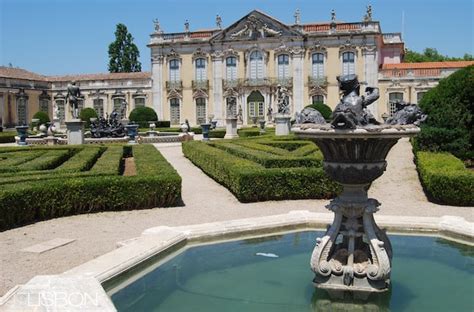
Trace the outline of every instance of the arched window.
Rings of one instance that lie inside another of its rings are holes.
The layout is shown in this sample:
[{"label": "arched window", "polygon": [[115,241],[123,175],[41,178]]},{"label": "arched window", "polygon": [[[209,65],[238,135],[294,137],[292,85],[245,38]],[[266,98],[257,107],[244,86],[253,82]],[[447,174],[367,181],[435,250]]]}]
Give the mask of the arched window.
[{"label": "arched window", "polygon": [[169,80],[172,82],[176,82],[180,81],[180,63],[178,59],[171,59],[169,63]]},{"label": "arched window", "polygon": [[195,60],[195,69],[196,81],[203,81],[207,80],[206,64],[206,60],[203,58],[199,58]]},{"label": "arched window", "polygon": [[226,58],[226,80],[230,80],[232,81],[237,80],[237,58],[233,56]]},{"label": "arched window", "polygon": [[104,108],[103,99],[99,98],[97,98],[93,100],[93,107],[99,117],[104,116]]},{"label": "arched window", "polygon": [[322,53],[316,53],[312,54],[312,77],[315,78],[323,78],[324,76],[324,54]]},{"label": "arched window", "polygon": [[178,98],[174,98],[170,99],[170,123],[174,125],[176,125],[180,123],[180,103]]},{"label": "arched window", "polygon": [[396,111],[396,103],[400,101],[403,101],[403,93],[401,92],[391,92],[393,93],[389,93],[389,103],[388,107],[390,116],[392,116]]},{"label": "arched window", "polygon": [[263,61],[263,56],[261,52],[259,51],[253,51],[250,55],[250,79],[262,79],[264,78],[264,74],[263,67],[264,66]]},{"label": "arched window", "polygon": [[198,125],[204,123],[206,123],[206,99],[204,98],[196,98],[196,122]]},{"label": "arched window", "polygon": [[277,75],[279,79],[282,79],[289,78],[289,55],[285,54],[282,54],[278,56],[277,69]]},{"label": "arched window", "polygon": [[324,103],[324,96],[322,95],[315,95],[313,96],[312,97],[312,104],[323,103]]},{"label": "arched window", "polygon": [[354,74],[355,74],[355,53],[353,52],[345,52],[342,54],[343,68],[343,75]]}]

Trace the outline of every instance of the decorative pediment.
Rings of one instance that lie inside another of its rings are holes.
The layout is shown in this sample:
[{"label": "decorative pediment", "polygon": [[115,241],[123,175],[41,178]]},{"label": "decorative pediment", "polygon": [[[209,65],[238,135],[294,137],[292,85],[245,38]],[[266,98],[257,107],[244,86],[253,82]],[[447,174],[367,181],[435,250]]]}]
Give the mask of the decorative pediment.
[{"label": "decorative pediment", "polygon": [[309,90],[309,94],[311,97],[317,95],[321,95],[326,96],[327,94],[327,93],[326,89],[320,86],[314,86]]},{"label": "decorative pediment", "polygon": [[346,40],[344,44],[342,44],[339,48],[339,53],[340,57],[344,52],[354,52],[357,57],[358,53],[356,45],[352,44],[352,43],[349,39],[347,40]]},{"label": "decorative pediment", "polygon": [[231,47],[229,47],[229,48],[223,51],[223,56],[226,58],[232,56],[237,58],[238,60],[239,56],[238,52]]},{"label": "decorative pediment", "polygon": [[225,97],[238,97],[239,95],[240,94],[236,91],[237,90],[233,88],[230,88],[226,89],[223,95]]},{"label": "decorative pediment", "polygon": [[203,52],[201,48],[197,48],[192,55],[192,59],[195,60],[199,58],[202,58],[207,59],[207,54],[204,52]]},{"label": "decorative pediment", "polygon": [[318,40],[315,44],[308,49],[310,57],[313,53],[321,53],[325,55],[327,58],[327,49],[325,46],[321,45],[321,42],[319,41]]},{"label": "decorative pediment", "polygon": [[292,29],[286,25],[267,15],[259,11],[254,10],[235,23],[215,35],[211,40],[211,42],[222,41],[241,41],[256,40],[268,38],[293,37],[301,37],[301,34]]},{"label": "decorative pediment", "polygon": [[171,49],[171,51],[167,54],[167,58],[168,60],[175,59],[181,59],[180,55],[174,50],[176,49]]},{"label": "decorative pediment", "polygon": [[193,98],[208,98],[208,94],[201,89],[196,90],[193,94]]},{"label": "decorative pediment", "polygon": [[168,92],[168,97],[169,99],[174,98],[182,99],[182,97],[181,93],[174,89],[173,89]]},{"label": "decorative pediment", "polygon": [[275,54],[275,58],[276,57],[281,54],[290,54],[292,53],[292,49],[289,47],[283,42],[282,41],[279,47],[278,47],[274,50]]},{"label": "decorative pediment", "polygon": [[88,94],[90,95],[88,96],[98,98],[102,96],[106,96],[106,93],[105,92],[100,90],[101,89],[96,89],[98,90],[92,91]]}]

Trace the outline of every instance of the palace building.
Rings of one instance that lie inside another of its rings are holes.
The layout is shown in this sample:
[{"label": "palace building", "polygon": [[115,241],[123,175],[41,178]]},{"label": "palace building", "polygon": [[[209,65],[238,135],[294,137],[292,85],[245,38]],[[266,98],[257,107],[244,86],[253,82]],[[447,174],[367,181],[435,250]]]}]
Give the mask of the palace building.
[{"label": "palace building", "polygon": [[272,120],[272,115],[277,112],[276,101],[277,86],[282,86],[288,90],[291,116],[311,103],[322,102],[334,108],[339,101],[339,91],[336,77],[345,74],[357,74],[362,85],[361,92],[368,86],[380,87],[380,99],[368,107],[379,120],[394,112],[393,101],[401,100],[417,104],[426,91],[437,85],[438,81],[458,69],[474,64],[473,62],[402,63],[405,47],[400,33],[382,33],[380,22],[372,20],[371,7],[360,21],[349,23],[338,21],[333,10],[330,21],[318,23],[301,24],[299,10],[294,15],[294,24],[286,24],[258,10],[254,10],[226,28],[222,28],[222,19],[217,15],[215,29],[191,31],[189,23],[185,23],[184,32],[164,33],[157,21],[148,46],[151,52],[151,72],[80,75],[49,77],[36,74],[20,69],[0,67],[0,117],[2,126],[10,126],[30,121],[33,114],[39,110],[47,111],[52,116],[53,104],[57,105],[62,120],[70,118],[64,98],[67,84],[73,80],[78,83],[84,98],[81,107],[92,107],[100,114],[110,113],[125,103],[128,113],[137,106],[149,106],[155,110],[160,120],[170,120],[172,125],[179,125],[187,119],[193,125],[198,125],[212,118],[223,126],[229,113],[227,103],[236,100],[237,106],[233,113],[239,115],[239,122],[244,125],[254,124],[259,119]]}]

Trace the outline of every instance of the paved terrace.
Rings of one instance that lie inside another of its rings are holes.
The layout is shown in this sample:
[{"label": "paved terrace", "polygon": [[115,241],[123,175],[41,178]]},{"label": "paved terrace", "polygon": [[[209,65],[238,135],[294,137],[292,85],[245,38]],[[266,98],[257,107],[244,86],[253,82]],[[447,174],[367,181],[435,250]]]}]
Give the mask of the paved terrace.
[{"label": "paved terrace", "polygon": [[[0,233],[0,297],[15,285],[25,283],[35,275],[44,274],[59,274],[74,267],[115,249],[117,242],[139,236],[145,229],[161,225],[177,226],[286,213],[292,210],[305,210],[322,213],[326,213],[325,205],[328,200],[309,200],[273,201],[245,204],[239,203],[227,189],[212,180],[183,156],[180,144],[157,144],[156,146],[177,170],[183,179],[182,197],[185,205],[181,207],[118,212],[109,212],[67,217],[38,223]],[[370,191],[370,196],[378,199],[382,203],[381,210],[375,215],[420,216],[433,217],[447,215],[460,216],[469,221],[474,221],[473,207],[457,207],[437,205],[428,202],[422,190],[413,162],[413,155],[408,140],[402,139],[392,150],[388,157],[388,168],[386,173],[374,183]],[[71,243],[42,253],[24,252],[22,249],[54,239],[54,238],[75,240]]]}]

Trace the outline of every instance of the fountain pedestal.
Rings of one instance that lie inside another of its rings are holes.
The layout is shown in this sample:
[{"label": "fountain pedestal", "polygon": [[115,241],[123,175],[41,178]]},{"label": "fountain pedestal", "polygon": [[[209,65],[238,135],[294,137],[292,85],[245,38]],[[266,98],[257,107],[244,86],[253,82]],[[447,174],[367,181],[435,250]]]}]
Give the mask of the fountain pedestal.
[{"label": "fountain pedestal", "polygon": [[343,185],[343,192],[325,207],[334,212],[334,218],[333,222],[323,237],[316,239],[316,245],[311,257],[311,267],[315,275],[313,282],[316,287],[329,289],[372,292],[378,292],[387,290],[390,284],[390,279],[392,252],[391,244],[386,234],[376,224],[373,215],[381,204],[376,199],[368,198],[367,192],[372,182],[383,174],[387,164],[385,159],[389,151],[397,142],[400,138],[414,136],[419,132],[419,128],[413,125],[397,126],[373,126],[351,130],[333,129],[328,125],[305,124],[291,130],[300,138],[309,138],[317,144],[324,156],[323,166],[325,171],[331,178]]}]

